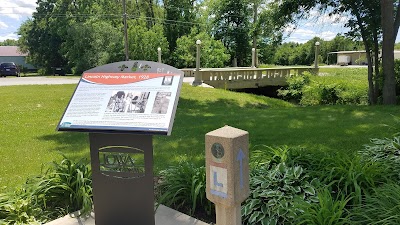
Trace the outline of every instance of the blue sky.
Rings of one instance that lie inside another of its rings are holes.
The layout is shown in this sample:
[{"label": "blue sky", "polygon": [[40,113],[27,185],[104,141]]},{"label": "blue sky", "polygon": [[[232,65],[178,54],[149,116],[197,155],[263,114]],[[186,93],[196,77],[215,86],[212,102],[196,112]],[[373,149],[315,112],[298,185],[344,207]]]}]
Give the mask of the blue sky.
[{"label": "blue sky", "polygon": [[[349,30],[343,26],[347,20],[347,16],[345,15],[330,17],[325,14],[322,14],[315,10],[311,12],[311,18],[306,21],[301,21],[295,30],[293,25],[287,28],[285,33],[291,35],[286,37],[285,41],[287,42],[291,41],[300,43],[304,43],[316,36],[318,36],[325,40],[330,40],[334,38],[337,33],[343,33]],[[30,17],[35,10],[36,4],[36,0],[0,0],[0,41],[4,41],[6,39],[18,39],[16,32],[21,24]],[[396,38],[396,42],[400,42],[400,35]]]}]

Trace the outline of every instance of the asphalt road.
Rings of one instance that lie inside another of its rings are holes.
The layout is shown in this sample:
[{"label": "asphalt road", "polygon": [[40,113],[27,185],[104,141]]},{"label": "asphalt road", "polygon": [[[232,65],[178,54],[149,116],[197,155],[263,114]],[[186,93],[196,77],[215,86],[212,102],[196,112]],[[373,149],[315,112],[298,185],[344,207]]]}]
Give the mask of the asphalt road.
[{"label": "asphalt road", "polygon": [[[60,76],[62,77],[10,77],[6,78],[0,77],[0,86],[24,85],[47,85],[66,84],[77,84],[80,78],[76,77],[64,77]],[[183,82],[188,83],[192,83],[194,79],[193,77],[185,77],[183,81]]]},{"label": "asphalt road", "polygon": [[45,85],[66,84],[77,84],[80,78],[76,77],[54,77],[48,78],[50,77],[14,77],[8,78],[0,77],[0,86],[24,85],[41,85],[45,84]]}]

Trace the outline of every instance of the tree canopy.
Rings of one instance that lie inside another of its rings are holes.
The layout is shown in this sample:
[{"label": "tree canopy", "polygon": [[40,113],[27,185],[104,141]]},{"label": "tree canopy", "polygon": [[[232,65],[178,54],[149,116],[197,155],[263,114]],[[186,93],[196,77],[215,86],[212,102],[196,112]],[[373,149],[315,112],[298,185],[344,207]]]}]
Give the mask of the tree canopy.
[{"label": "tree canopy", "polygon": [[[203,67],[245,66],[250,66],[251,58],[251,48],[256,47],[259,63],[273,63],[281,65],[308,65],[313,64],[315,41],[321,42],[321,60],[326,63],[335,63],[335,57],[329,57],[329,52],[344,50],[366,50],[368,65],[369,98],[371,104],[376,104],[381,95],[385,104],[393,104],[395,100],[393,58],[394,41],[400,24],[400,0],[276,0],[272,1],[260,0],[178,0],[174,1],[137,0],[127,1],[126,8],[128,23],[127,33],[130,59],[156,60],[158,46],[162,49],[163,61],[177,67],[194,67],[195,39],[202,39],[202,57]],[[31,63],[51,71],[53,67],[64,67],[76,74],[93,67],[110,62],[124,60],[124,41],[123,8],[121,0],[110,1],[96,0],[38,0],[36,10],[31,19],[23,23],[19,30],[20,37],[18,44],[23,52],[29,52],[29,59]],[[303,44],[295,43],[282,43],[285,28],[307,18],[313,9],[332,15],[346,14],[350,16],[346,25],[351,30],[343,36],[339,35],[330,42],[316,37]]]},{"label": "tree canopy", "polygon": [[[272,17],[277,27],[281,29],[302,18],[308,18],[310,10],[316,8],[331,14],[335,14],[350,13],[350,18],[346,25],[352,30],[346,34],[356,40],[362,40],[367,53],[368,67],[369,95],[370,104],[376,104],[378,100],[378,96],[382,95],[384,104],[396,104],[396,99],[394,69],[394,41],[397,34],[400,23],[400,6],[399,1],[387,0],[363,0],[359,1],[347,0],[284,0],[282,1],[275,1],[271,4],[276,8]],[[382,44],[383,77],[381,77],[380,66],[381,62],[379,56],[381,41]],[[383,88],[379,87],[383,78]]]}]

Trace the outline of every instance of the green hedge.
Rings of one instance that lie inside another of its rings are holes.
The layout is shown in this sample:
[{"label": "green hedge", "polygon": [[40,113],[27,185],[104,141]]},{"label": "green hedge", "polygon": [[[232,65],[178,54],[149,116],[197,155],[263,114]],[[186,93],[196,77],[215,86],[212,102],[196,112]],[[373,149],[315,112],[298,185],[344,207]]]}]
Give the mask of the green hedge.
[{"label": "green hedge", "polygon": [[292,76],[287,79],[288,87],[279,91],[278,95],[287,100],[295,102],[302,105],[333,105],[337,104],[360,105],[368,105],[368,94],[367,75],[363,73],[363,70],[351,69],[339,69],[328,73],[320,73],[320,76],[316,76],[306,72],[301,76]]}]

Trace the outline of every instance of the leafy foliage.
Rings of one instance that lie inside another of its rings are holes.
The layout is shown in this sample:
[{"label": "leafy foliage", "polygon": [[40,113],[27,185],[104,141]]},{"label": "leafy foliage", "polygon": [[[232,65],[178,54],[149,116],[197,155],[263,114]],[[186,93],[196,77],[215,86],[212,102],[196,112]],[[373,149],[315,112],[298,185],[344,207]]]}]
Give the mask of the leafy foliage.
[{"label": "leafy foliage", "polygon": [[18,41],[13,39],[7,39],[3,41],[0,41],[0,46],[16,46],[18,43]]},{"label": "leafy foliage", "polygon": [[341,193],[347,196],[352,196],[351,203],[354,204],[361,204],[364,195],[370,193],[372,189],[382,183],[386,182],[388,178],[385,168],[380,164],[363,161],[360,156],[349,154],[338,153],[336,154],[327,154],[325,158],[323,158],[321,164],[323,167],[319,170],[320,172],[319,179],[320,177],[322,183],[327,184],[334,193]]},{"label": "leafy foliage", "polygon": [[371,139],[371,144],[365,145],[363,149],[359,151],[359,155],[360,154],[364,160],[375,163],[380,163],[388,167],[388,169],[386,173],[391,174],[395,178],[400,178],[400,135],[391,139],[388,138],[380,139],[377,138]]},{"label": "leafy foliage", "polygon": [[193,215],[196,210],[201,210],[210,215],[213,211],[213,204],[206,199],[206,181],[205,166],[198,167],[188,162],[180,162],[177,166],[169,168],[160,172],[161,182],[157,188],[159,194],[158,203],[168,206],[172,206],[177,209],[189,209],[189,214]]},{"label": "leafy foliage", "polygon": [[360,205],[353,210],[353,224],[361,224],[391,225],[395,225],[400,223],[400,185],[393,183],[388,183],[374,189],[374,191],[371,195],[367,195],[365,199],[365,203],[362,205]]},{"label": "leafy foliage", "polygon": [[251,196],[244,202],[242,209],[242,213],[244,224],[289,224],[294,222],[295,218],[299,216],[303,211],[299,207],[300,204],[310,203],[318,201],[316,194],[316,186],[318,182],[315,178],[310,182],[308,177],[301,166],[296,166],[292,167],[288,166],[284,163],[280,163],[270,167],[266,165],[253,169],[250,181]]},{"label": "leafy foliage", "polygon": [[214,35],[217,40],[221,40],[224,45],[229,51],[232,61],[235,57],[237,60],[238,66],[246,66],[248,61],[247,59],[251,51],[249,43],[250,41],[249,35],[250,29],[250,25],[249,19],[251,10],[248,7],[248,0],[220,0],[219,4],[215,5],[214,12]]},{"label": "leafy foliage", "polygon": [[[166,36],[167,40],[169,44],[169,51],[174,52],[178,44],[176,43],[179,37],[189,34],[192,26],[195,21],[195,10],[194,5],[196,1],[192,0],[164,0],[163,3],[165,7],[165,14],[166,24],[164,27],[164,32]],[[176,23],[173,22],[176,21]]]},{"label": "leafy foliage", "polygon": [[204,32],[197,33],[199,32],[194,27],[189,35],[180,37],[177,41],[177,45],[176,50],[173,55],[176,67],[181,68],[194,68],[196,60],[196,40],[201,40],[201,67],[210,68],[219,68],[223,67],[229,59],[229,55],[226,49],[223,45],[221,41],[214,40],[211,36]]},{"label": "leafy foliage", "polygon": [[168,44],[167,39],[164,37],[163,28],[160,24],[157,24],[148,29],[142,21],[136,23],[132,23],[129,27],[128,31],[129,39],[129,53],[130,59],[140,60],[157,61],[157,48],[160,47],[164,56],[169,55]]},{"label": "leafy foliage", "polygon": [[351,223],[349,211],[346,208],[348,202],[350,201],[351,197],[342,195],[340,193],[336,199],[332,196],[329,189],[324,188],[318,192],[318,203],[306,204],[301,205],[300,208],[304,211],[296,220],[296,224],[303,224],[326,225],[342,225]]},{"label": "leafy foliage", "polygon": [[121,56],[122,52],[122,42],[118,41],[122,39],[122,35],[117,28],[113,27],[108,23],[103,21],[89,20],[83,23],[76,23],[68,28],[68,33],[73,33],[74,35],[65,36],[66,40],[62,45],[62,52],[65,58],[69,60],[69,65],[72,69],[73,74],[81,75],[83,71],[87,70],[87,69],[102,65],[115,60]]},{"label": "leafy foliage", "polygon": [[368,104],[368,98],[367,87],[365,81],[365,76],[360,75],[364,69],[351,69],[354,75],[350,76],[340,69],[335,71],[326,70],[330,73],[321,72],[323,76],[316,76],[306,72],[301,76],[293,76],[288,78],[288,87],[284,89],[279,89],[279,95],[288,100],[292,100],[301,104],[302,105],[332,105],[339,104],[360,105],[364,105]]},{"label": "leafy foliage", "polygon": [[[39,219],[43,212],[38,205],[37,206],[33,196],[23,196],[26,198],[19,197],[19,198],[12,196],[7,195],[3,193],[0,197],[0,213],[0,224],[9,225],[7,224],[20,225],[27,224],[38,225],[43,224],[40,222],[44,222]],[[24,193],[20,191],[19,196],[24,195]],[[15,197],[11,199],[10,197]]]},{"label": "leafy foliage", "polygon": [[87,164],[82,161],[75,163],[65,157],[61,163],[53,163],[52,167],[41,175],[27,180],[26,184],[23,187],[12,192],[0,195],[0,220],[7,224],[40,224],[49,220],[57,218],[67,213],[71,213],[81,209],[80,214],[86,214],[90,212],[92,208],[91,172]]},{"label": "leafy foliage", "polygon": [[278,90],[278,96],[282,96],[284,99],[297,102],[298,103],[302,99],[303,95],[303,88],[311,82],[311,78],[312,74],[308,72],[304,72],[302,75],[298,76],[290,76],[287,80],[288,85],[287,88]]}]

